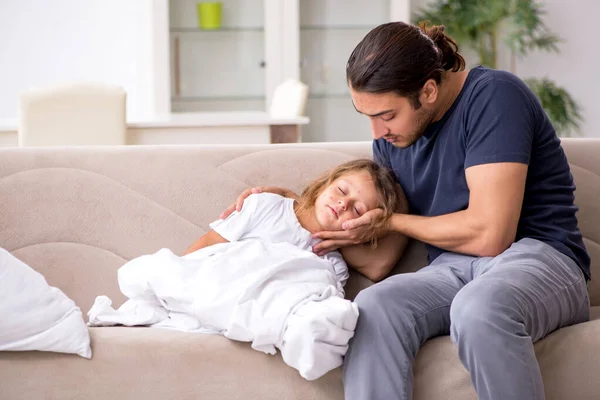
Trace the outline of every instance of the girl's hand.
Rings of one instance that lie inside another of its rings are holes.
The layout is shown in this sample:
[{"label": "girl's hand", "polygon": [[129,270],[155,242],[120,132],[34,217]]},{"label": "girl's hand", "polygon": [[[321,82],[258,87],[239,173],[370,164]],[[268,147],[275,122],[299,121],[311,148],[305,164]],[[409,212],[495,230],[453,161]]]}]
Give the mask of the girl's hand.
[{"label": "girl's hand", "polygon": [[228,217],[234,210],[239,212],[242,208],[243,203],[246,198],[252,194],[260,193],[264,192],[268,192],[285,196],[289,192],[288,190],[273,186],[259,186],[250,188],[243,191],[238,197],[235,203],[230,206],[220,215],[219,219],[224,219]]},{"label": "girl's hand", "polygon": [[371,227],[372,222],[383,217],[381,209],[375,209],[367,212],[358,218],[346,221],[343,225],[343,231],[325,231],[314,233],[313,238],[321,238],[323,240],[312,249],[317,255],[321,256],[329,252],[346,246],[364,243],[375,237],[379,237],[388,232],[386,227],[375,232]]}]

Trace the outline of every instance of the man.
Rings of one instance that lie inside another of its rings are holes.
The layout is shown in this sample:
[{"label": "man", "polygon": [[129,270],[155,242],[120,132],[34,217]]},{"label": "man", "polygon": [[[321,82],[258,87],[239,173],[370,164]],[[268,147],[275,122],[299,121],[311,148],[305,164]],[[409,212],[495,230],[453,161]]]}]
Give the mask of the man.
[{"label": "man", "polygon": [[589,303],[586,284],[590,276],[590,261],[577,225],[573,180],[558,138],[538,100],[521,80],[509,73],[478,67],[468,71],[454,41],[444,34],[444,26],[414,26],[395,21],[375,28],[358,45],[348,60],[347,77],[355,109],[371,119],[375,161],[392,169],[406,195],[411,213],[394,213],[376,250],[361,245],[363,228],[377,211],[372,211],[346,224],[344,233],[322,232],[316,235],[324,240],[313,250],[319,254],[340,247],[348,263],[375,281],[385,278],[402,254],[404,235],[427,243],[430,265],[415,273],[394,275],[360,292],[356,299],[361,315],[344,364],[345,399],[412,399],[413,362],[420,346],[430,337],[449,334],[481,400],[544,400],[544,387],[532,344],[560,327],[589,320]]}]

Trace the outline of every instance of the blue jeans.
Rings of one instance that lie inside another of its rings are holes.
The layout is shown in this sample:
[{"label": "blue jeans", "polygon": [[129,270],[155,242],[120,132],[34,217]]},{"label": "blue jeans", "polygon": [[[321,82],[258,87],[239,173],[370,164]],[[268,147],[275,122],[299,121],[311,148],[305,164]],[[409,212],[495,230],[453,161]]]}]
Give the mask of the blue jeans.
[{"label": "blue jeans", "polygon": [[413,390],[413,363],[419,348],[429,338],[449,334],[457,347],[460,360],[470,374],[472,382],[480,400],[544,400],[544,389],[541,375],[532,344],[559,328],[589,320],[589,300],[585,277],[575,262],[545,243],[528,238],[518,241],[497,257],[473,257],[451,253],[442,254],[431,265],[413,273],[395,275],[362,291],[356,299],[360,314],[355,333],[344,361],[344,387],[346,400],[372,400],[411,399]]}]

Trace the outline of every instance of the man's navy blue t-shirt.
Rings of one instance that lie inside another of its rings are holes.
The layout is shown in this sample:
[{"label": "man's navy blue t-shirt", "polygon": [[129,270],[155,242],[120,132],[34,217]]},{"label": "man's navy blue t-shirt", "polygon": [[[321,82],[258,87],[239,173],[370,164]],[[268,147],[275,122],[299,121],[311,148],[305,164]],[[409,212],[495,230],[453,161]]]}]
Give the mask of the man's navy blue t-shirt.
[{"label": "man's navy blue t-shirt", "polygon": [[[436,216],[465,210],[469,203],[469,191],[464,171],[471,166],[489,163],[514,162],[528,164],[525,192],[515,240],[531,238],[545,242],[576,261],[588,279],[590,278],[590,259],[586,251],[575,214],[578,209],[574,204],[574,183],[566,157],[554,130],[537,98],[519,78],[507,72],[478,67],[471,70],[458,97],[442,119],[428,126],[423,136],[408,148],[397,148],[382,138],[373,142],[374,159],[391,169],[406,194],[412,213],[424,216]],[[428,245],[429,263],[446,250]]]}]

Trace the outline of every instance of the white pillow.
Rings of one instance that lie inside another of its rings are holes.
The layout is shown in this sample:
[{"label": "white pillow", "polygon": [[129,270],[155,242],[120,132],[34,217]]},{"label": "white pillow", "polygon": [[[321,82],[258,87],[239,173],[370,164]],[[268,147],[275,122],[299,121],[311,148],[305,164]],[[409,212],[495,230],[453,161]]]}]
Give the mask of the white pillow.
[{"label": "white pillow", "polygon": [[5,249],[0,248],[0,351],[27,351],[34,350],[76,354],[89,359],[91,355],[89,332],[83,319],[81,311],[70,298],[57,288],[49,286],[43,276],[15,257]]}]

